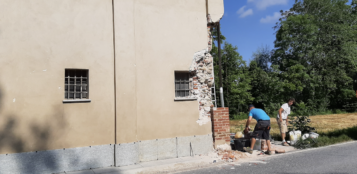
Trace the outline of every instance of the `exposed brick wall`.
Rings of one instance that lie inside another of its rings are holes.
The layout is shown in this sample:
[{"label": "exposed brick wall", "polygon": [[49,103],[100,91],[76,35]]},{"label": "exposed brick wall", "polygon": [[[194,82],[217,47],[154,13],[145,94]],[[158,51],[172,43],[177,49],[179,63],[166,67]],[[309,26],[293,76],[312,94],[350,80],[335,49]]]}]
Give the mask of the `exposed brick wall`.
[{"label": "exposed brick wall", "polygon": [[230,142],[230,132],[229,113],[229,108],[225,107],[226,108],[218,108],[215,110],[213,110],[212,125],[213,131],[212,129],[214,141],[215,143],[215,147],[219,146],[217,145],[228,144],[229,146]]},{"label": "exposed brick wall", "polygon": [[213,62],[213,58],[210,52],[212,48],[212,43],[213,43],[212,39],[211,26],[208,24],[207,28],[208,48],[200,51],[194,54],[194,60],[193,60],[189,70],[190,70],[192,78],[190,78],[190,83],[194,86],[190,86],[191,92],[190,98],[196,98],[198,102],[199,106],[199,118],[196,122],[200,125],[203,125],[211,122],[211,107],[213,106],[212,99],[211,88],[214,84]]}]

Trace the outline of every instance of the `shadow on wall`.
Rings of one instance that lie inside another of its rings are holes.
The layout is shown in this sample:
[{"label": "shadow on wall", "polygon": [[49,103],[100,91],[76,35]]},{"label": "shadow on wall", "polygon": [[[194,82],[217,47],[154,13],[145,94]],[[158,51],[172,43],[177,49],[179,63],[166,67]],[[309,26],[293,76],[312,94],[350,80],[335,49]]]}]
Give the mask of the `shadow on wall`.
[{"label": "shadow on wall", "polygon": [[[34,122],[30,122],[20,125],[19,117],[16,115],[7,115],[3,114],[4,107],[3,100],[5,95],[0,85],[0,119],[2,122],[0,129],[0,154],[0,173],[21,173],[26,174],[55,173],[73,170],[82,170],[77,167],[67,167],[71,165],[90,166],[96,166],[95,161],[91,161],[84,165],[82,160],[80,160],[81,156],[72,153],[66,149],[50,150],[45,150],[50,148],[50,144],[54,137],[59,137],[63,132],[60,130],[65,130],[67,125],[62,114],[58,108],[54,108],[52,112],[53,114],[49,116],[45,119],[49,119],[48,124],[39,124]],[[24,137],[18,130],[21,126],[22,131],[26,130],[28,136]],[[29,143],[31,143],[31,148],[32,152],[28,152],[29,151]],[[66,153],[69,157],[65,163]],[[2,153],[14,152],[16,153],[4,154]],[[27,153],[20,153],[25,152]]]}]

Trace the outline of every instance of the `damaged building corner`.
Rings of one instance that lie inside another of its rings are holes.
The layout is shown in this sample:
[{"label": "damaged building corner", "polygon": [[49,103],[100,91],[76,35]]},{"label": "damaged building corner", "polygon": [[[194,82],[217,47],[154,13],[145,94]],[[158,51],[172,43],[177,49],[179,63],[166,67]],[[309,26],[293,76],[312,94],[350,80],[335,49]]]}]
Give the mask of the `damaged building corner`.
[{"label": "damaged building corner", "polygon": [[214,84],[214,73],[213,58],[210,52],[212,49],[213,40],[211,32],[211,28],[212,20],[210,19],[210,15],[207,15],[208,27],[207,26],[208,42],[208,47],[205,49],[194,54],[193,62],[190,68],[191,76],[190,81],[192,85],[191,92],[191,96],[197,99],[199,106],[199,117],[197,121],[196,121],[200,126],[205,124],[211,121],[211,110],[214,106],[212,100],[212,92],[211,88]]}]

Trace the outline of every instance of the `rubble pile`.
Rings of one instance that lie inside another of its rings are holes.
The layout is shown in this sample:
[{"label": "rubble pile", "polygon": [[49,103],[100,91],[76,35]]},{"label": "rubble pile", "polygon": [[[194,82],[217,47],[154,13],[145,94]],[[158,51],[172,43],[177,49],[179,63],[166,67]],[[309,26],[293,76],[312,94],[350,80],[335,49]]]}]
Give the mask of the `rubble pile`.
[{"label": "rubble pile", "polygon": [[224,151],[220,151],[217,153],[220,159],[226,162],[235,162],[242,158],[246,158],[248,157],[246,153],[245,155],[245,152],[236,151],[230,150],[226,150]]},{"label": "rubble pile", "polygon": [[208,155],[209,156],[212,158],[218,159],[219,161],[228,162],[235,162],[239,160],[239,159],[246,158],[249,156],[244,152],[232,150],[226,150],[218,149]]}]

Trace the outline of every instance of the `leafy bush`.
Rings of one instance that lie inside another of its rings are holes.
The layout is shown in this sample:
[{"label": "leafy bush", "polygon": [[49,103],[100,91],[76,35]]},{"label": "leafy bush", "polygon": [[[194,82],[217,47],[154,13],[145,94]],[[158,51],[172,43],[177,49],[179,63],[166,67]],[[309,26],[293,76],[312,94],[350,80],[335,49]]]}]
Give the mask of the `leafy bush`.
[{"label": "leafy bush", "polygon": [[337,109],[333,112],[336,114],[341,114],[346,113],[346,112],[339,109]]},{"label": "leafy bush", "polygon": [[289,117],[290,121],[288,122],[290,123],[289,127],[289,131],[298,130],[300,130],[304,135],[304,133],[308,133],[316,130],[315,129],[315,128],[309,126],[309,125],[311,121],[309,118],[310,115],[309,114],[310,108],[306,106],[304,102],[300,102],[302,103],[297,103],[298,108],[295,110],[296,115],[292,116]]}]

